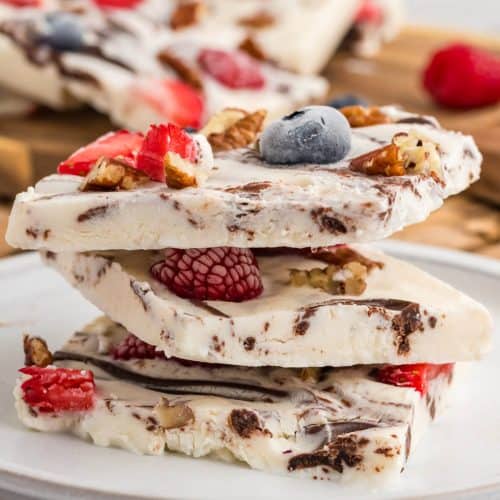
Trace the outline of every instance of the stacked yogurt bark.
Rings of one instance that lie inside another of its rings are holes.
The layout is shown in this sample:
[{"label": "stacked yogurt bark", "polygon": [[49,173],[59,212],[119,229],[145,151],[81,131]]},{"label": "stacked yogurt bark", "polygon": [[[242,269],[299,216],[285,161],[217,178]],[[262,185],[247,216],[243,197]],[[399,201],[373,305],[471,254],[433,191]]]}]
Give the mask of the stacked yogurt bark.
[{"label": "stacked yogurt bark", "polygon": [[52,354],[41,337],[24,338],[26,364],[15,389],[16,407],[22,423],[40,431],[69,432],[102,446],[117,446],[141,453],[160,455],[171,449],[196,457],[209,455],[246,462],[253,468],[319,479],[384,482],[399,475],[429,423],[444,409],[456,380],[457,362],[480,359],[490,348],[491,320],[485,308],[467,296],[410,264],[386,255],[367,245],[427,216],[449,196],[463,190],[479,176],[481,156],[471,137],[445,130],[431,117],[413,115],[394,108],[334,108],[314,106],[299,110],[264,127],[265,113],[228,109],[216,114],[199,133],[188,133],[172,124],[152,125],[145,135],[125,131],[113,132],[84,147],[60,164],[57,172],[16,198],[6,238],[15,247],[40,250],[43,260],[107,315],[78,330],[60,350]]}]

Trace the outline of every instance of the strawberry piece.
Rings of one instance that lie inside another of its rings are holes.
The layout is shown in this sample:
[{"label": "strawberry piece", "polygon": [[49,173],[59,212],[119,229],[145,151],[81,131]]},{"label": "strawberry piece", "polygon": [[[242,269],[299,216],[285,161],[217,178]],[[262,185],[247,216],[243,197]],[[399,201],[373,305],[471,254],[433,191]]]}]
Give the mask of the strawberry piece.
[{"label": "strawberry piece", "polygon": [[375,370],[375,376],[378,381],[388,384],[403,387],[411,387],[424,396],[427,392],[429,382],[442,374],[452,374],[454,363],[444,364],[440,364],[418,363],[419,364],[397,365],[388,365]]},{"label": "strawberry piece", "polygon": [[100,137],[95,141],[79,149],[68,158],[59,164],[58,169],[58,174],[70,174],[84,176],[88,173],[97,160],[102,157],[113,158],[119,157],[130,162],[133,166],[137,154],[142,145],[144,138],[142,133],[131,132],[124,130],[108,133]]},{"label": "strawberry piece", "polygon": [[197,148],[195,142],[185,131],[173,124],[161,124],[159,125],[151,125],[147,133],[141,148],[137,156],[137,168],[145,172],[153,181],[165,182],[165,173],[164,160],[168,152],[172,152],[177,154],[188,161],[195,162],[197,154]]},{"label": "strawberry piece", "polygon": [[378,25],[382,24],[384,17],[383,8],[379,5],[378,5],[371,0],[365,0],[359,9],[356,15],[355,22],[358,23]]},{"label": "strawberry piece", "polygon": [[2,3],[22,8],[23,7],[42,7],[43,3],[43,0],[0,0],[0,4]]},{"label": "strawberry piece", "polygon": [[217,248],[183,250],[179,249],[165,249],[165,259],[151,266],[151,272],[154,277],[177,295],[184,298],[203,300],[217,300],[237,302],[249,300],[259,296],[264,291],[259,269],[255,257],[250,249],[229,247],[215,247]]},{"label": "strawberry piece", "polygon": [[260,64],[245,53],[236,51],[230,52],[221,50],[203,49],[198,56],[198,62],[205,71],[222,84],[228,87],[236,89],[244,88],[255,89],[261,89],[265,84],[265,79],[262,73]]},{"label": "strawberry piece", "polygon": [[425,88],[438,103],[448,107],[465,109],[479,107],[496,103],[500,100],[500,59],[487,51],[464,44],[453,44],[442,49],[433,54],[424,72],[423,79],[423,84]]},{"label": "strawberry piece", "polygon": [[143,0],[92,0],[98,7],[103,8],[129,9],[135,8],[143,2]]},{"label": "strawberry piece", "polygon": [[30,366],[21,368],[19,372],[31,376],[21,384],[24,401],[31,407],[36,409],[43,413],[66,411],[85,411],[91,409],[94,403],[95,386],[93,372],[86,370],[60,368]]},{"label": "strawberry piece", "polygon": [[204,102],[200,93],[182,81],[169,79],[163,79],[146,82],[134,87],[133,92],[148,105],[152,107],[162,118],[162,121],[171,122],[183,128],[190,127],[196,129],[200,128],[202,122],[204,110]]},{"label": "strawberry piece", "polygon": [[116,360],[145,359],[165,358],[164,353],[156,350],[155,346],[149,344],[143,341],[130,332],[118,345],[114,346],[111,352],[112,357]]}]

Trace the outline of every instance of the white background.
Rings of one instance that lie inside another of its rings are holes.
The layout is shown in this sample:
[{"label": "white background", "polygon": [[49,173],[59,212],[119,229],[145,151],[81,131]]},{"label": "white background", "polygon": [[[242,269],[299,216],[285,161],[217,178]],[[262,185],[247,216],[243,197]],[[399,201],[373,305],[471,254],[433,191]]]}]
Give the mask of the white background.
[{"label": "white background", "polygon": [[500,36],[500,0],[406,0],[408,15],[408,19],[411,23],[444,26],[452,28],[473,30],[490,34],[495,34]]}]

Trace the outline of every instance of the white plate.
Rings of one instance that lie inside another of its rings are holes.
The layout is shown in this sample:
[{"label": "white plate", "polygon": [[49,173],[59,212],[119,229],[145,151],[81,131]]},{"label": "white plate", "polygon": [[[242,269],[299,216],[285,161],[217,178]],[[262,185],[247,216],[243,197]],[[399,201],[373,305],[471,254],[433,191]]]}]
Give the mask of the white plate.
[{"label": "white plate", "polygon": [[[25,330],[42,336],[55,348],[74,330],[97,314],[97,310],[87,303],[54,272],[41,266],[36,255],[26,254],[0,261],[0,282],[2,286],[0,297],[0,332],[2,336],[0,365],[0,488],[46,498],[108,498],[115,495],[136,497],[188,499],[197,498],[276,498],[285,499],[357,498],[450,498],[481,497],[500,498],[500,484],[500,351],[497,345],[490,357],[470,370],[470,381],[459,394],[453,409],[434,424],[424,438],[399,482],[387,490],[371,492],[349,489],[330,483],[275,476],[238,466],[203,459],[195,460],[172,454],[165,457],[141,457],[121,450],[100,448],[66,435],[29,432],[18,423],[12,403],[11,392],[17,369],[22,365],[21,334]],[[388,242],[382,246],[396,255],[407,259],[463,290],[484,303],[500,326],[500,262],[460,253],[413,245]]]}]

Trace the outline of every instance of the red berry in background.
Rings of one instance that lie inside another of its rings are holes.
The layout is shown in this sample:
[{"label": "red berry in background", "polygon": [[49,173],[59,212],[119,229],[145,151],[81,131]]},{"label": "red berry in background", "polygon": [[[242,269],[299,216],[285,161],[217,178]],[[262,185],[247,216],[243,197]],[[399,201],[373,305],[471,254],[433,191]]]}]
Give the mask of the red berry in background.
[{"label": "red berry in background", "polygon": [[124,130],[114,132],[110,132],[102,136],[95,141],[79,149],[68,158],[59,164],[58,169],[58,174],[86,175],[98,159],[102,157],[113,158],[119,157],[130,161],[133,166],[135,159],[144,139],[143,134]]},{"label": "red berry in background", "polygon": [[43,0],[0,0],[0,4],[4,3],[5,4],[11,5],[15,7],[41,7],[43,4]]},{"label": "red berry in background", "polygon": [[155,346],[149,344],[141,340],[130,332],[118,345],[114,346],[111,352],[112,357],[116,360],[145,359],[166,358],[162,352],[156,350]]},{"label": "red berry in background", "polygon": [[141,4],[144,0],[92,0],[98,7],[105,8],[128,9],[132,9],[136,7]]},{"label": "red berry in background", "polygon": [[195,142],[185,131],[173,124],[161,124],[159,125],[151,125],[145,137],[141,148],[137,156],[137,168],[145,172],[152,180],[160,182],[165,182],[165,173],[164,160],[168,152],[173,152],[185,159],[192,162],[196,161],[197,150]]},{"label": "red berry in background", "polygon": [[91,409],[94,404],[95,385],[92,371],[75,369],[29,366],[19,369],[21,373],[31,376],[21,384],[24,401],[31,407],[43,413],[66,411],[85,411]]},{"label": "red berry in background", "polygon": [[427,393],[429,382],[442,374],[452,374],[454,363],[446,364],[440,364],[418,363],[420,364],[396,365],[388,365],[375,370],[375,376],[378,381],[392,385],[413,388],[423,395]]},{"label": "red berry in background", "polygon": [[151,267],[152,276],[162,283],[171,291],[180,297],[201,300],[216,300],[236,302],[241,302],[258,297],[264,291],[259,269],[255,257],[250,249],[229,247],[214,247],[216,248],[182,250],[178,249],[165,249],[165,258]]},{"label": "red berry in background", "polygon": [[204,101],[201,94],[195,89],[181,81],[169,79],[146,81],[135,87],[132,91],[141,100],[154,109],[163,122],[171,122],[183,128],[189,127],[197,129],[201,126],[203,120],[204,110]]},{"label": "red berry in background", "polygon": [[384,17],[384,13],[382,7],[371,0],[364,0],[358,11],[356,15],[355,22],[358,23],[364,23],[377,25],[382,24]]},{"label": "red berry in background", "polygon": [[231,88],[238,89],[246,88],[251,89],[261,89],[265,84],[265,79],[262,73],[260,63],[244,53],[236,51],[230,52],[222,50],[206,49],[202,49],[198,56],[198,62],[205,71],[218,81],[224,85]]},{"label": "red berry in background", "polygon": [[496,103],[500,100],[500,59],[487,51],[464,44],[453,44],[442,49],[433,54],[424,72],[423,81],[424,87],[438,103],[448,107],[465,109],[479,107]]}]

